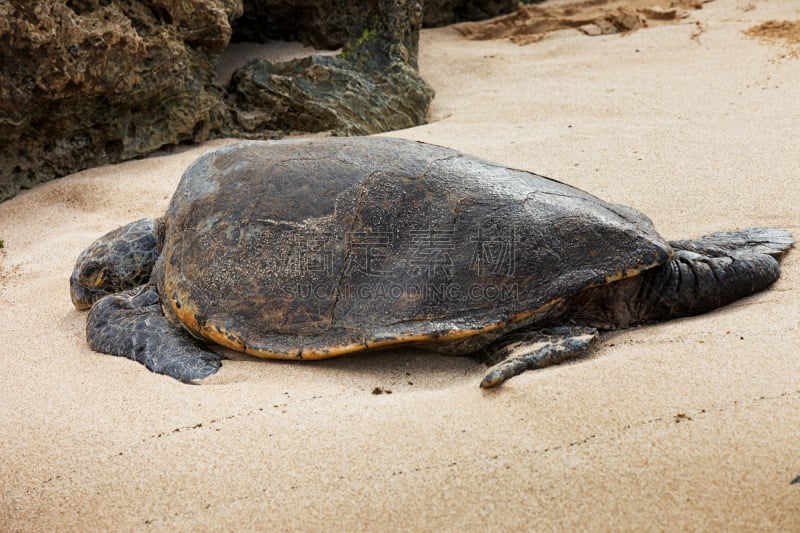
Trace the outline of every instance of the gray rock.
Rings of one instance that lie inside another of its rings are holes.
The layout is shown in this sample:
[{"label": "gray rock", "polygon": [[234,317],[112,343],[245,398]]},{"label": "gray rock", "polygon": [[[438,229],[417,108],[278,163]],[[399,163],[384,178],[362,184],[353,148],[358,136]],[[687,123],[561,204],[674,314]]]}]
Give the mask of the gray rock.
[{"label": "gray rock", "polygon": [[253,60],[235,72],[230,85],[230,102],[235,114],[234,123],[235,133],[241,137],[262,138],[273,132],[300,131],[316,132],[329,131],[336,135],[364,135],[406,128],[424,123],[433,92],[413,68],[400,62],[375,70],[356,69],[353,63],[342,58],[319,55],[276,64],[260,59]]},{"label": "gray rock", "polygon": [[433,91],[417,73],[417,48],[422,16],[422,6],[419,0],[392,1],[381,0],[364,6],[352,20],[358,21],[356,26],[349,27],[344,50],[340,57],[318,56],[274,64],[264,60],[253,60],[234,73],[228,88],[228,103],[235,111],[234,132],[242,136],[259,136],[259,132],[271,132],[275,130],[330,131],[337,135],[363,135],[411,127],[425,122]]}]

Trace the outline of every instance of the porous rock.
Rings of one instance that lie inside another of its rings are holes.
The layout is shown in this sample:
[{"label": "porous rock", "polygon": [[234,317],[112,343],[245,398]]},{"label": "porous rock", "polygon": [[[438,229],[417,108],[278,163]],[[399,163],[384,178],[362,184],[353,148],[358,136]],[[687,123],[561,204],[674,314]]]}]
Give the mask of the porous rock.
[{"label": "porous rock", "polygon": [[[417,44],[423,17],[422,0],[172,0],[57,0],[50,2],[0,1],[0,201],[13,195],[21,188],[82,169],[138,157],[168,145],[202,141],[214,136],[235,135],[252,138],[271,138],[287,130],[326,131],[341,135],[373,133],[423,124],[433,93],[417,71]],[[215,86],[214,63],[233,36],[234,40],[297,39],[320,48],[343,49],[338,57],[318,56],[273,64],[257,59],[238,70],[227,88]],[[424,19],[428,25],[491,15],[508,8],[506,0],[428,0]]]},{"label": "porous rock", "polygon": [[85,0],[30,2],[25,0],[0,0],[0,139],[0,200],[12,195],[24,187],[85,168],[139,156],[173,143],[204,140],[223,121],[224,109],[221,97],[206,89],[213,78],[213,60],[226,46],[231,34],[230,20],[241,13],[241,0],[157,0],[135,1]]}]

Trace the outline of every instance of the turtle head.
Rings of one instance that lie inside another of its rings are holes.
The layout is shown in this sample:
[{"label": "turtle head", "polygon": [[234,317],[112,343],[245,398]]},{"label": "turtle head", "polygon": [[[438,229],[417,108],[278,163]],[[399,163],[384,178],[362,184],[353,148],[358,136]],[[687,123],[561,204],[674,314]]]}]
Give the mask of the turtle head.
[{"label": "turtle head", "polygon": [[136,221],[112,231],[98,239],[79,255],[70,279],[70,292],[72,301],[76,308],[83,310],[89,308],[99,299],[109,294],[125,291],[146,283],[158,258],[163,240],[163,221],[150,218]]}]

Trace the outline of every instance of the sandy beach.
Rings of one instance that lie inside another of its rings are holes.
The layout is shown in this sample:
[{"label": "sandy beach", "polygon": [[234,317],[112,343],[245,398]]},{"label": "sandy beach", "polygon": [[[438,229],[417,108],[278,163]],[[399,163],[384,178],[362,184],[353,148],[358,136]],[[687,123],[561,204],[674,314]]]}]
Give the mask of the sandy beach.
[{"label": "sandy beach", "polygon": [[[518,376],[495,391],[478,388],[486,368],[469,359],[405,349],[300,364],[237,357],[201,385],[185,385],[126,359],[95,353],[84,342],[86,314],[72,308],[67,282],[77,255],[99,235],[137,218],[162,215],[184,169],[201,154],[228,141],[217,141],[121,164],[88,170],[33,188],[0,205],[0,362],[0,531],[422,531],[800,531],[800,430],[800,246],[785,256],[782,278],[768,290],[705,315],[604,335],[589,358]],[[667,239],[696,237],[713,231],[758,226],[783,228],[800,237],[800,48],[789,24],[786,39],[744,32],[769,21],[800,21],[796,0],[715,0],[675,21],[621,34],[590,36],[576,29],[558,30],[523,46],[507,39],[469,40],[453,27],[422,31],[420,70],[436,91],[429,125],[390,134],[438,144],[554,178],[646,213]]]}]

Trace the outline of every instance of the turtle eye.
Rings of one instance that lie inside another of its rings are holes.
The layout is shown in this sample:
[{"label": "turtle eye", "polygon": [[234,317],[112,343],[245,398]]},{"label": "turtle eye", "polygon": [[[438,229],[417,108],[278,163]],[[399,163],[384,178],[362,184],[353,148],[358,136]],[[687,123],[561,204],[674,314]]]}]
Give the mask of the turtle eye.
[{"label": "turtle eye", "polygon": [[88,288],[97,288],[101,286],[105,280],[106,276],[106,269],[100,264],[96,262],[90,262],[81,269],[79,276],[79,282],[84,286]]}]

